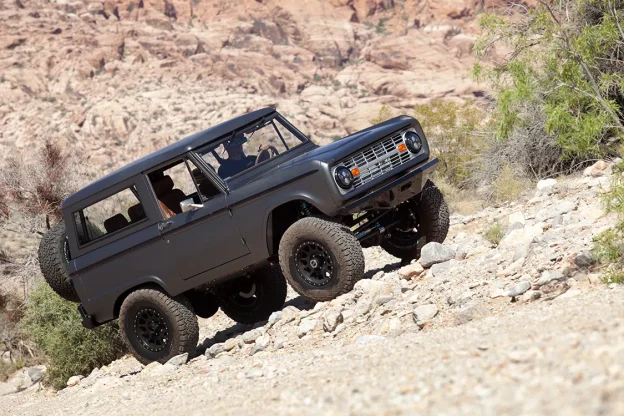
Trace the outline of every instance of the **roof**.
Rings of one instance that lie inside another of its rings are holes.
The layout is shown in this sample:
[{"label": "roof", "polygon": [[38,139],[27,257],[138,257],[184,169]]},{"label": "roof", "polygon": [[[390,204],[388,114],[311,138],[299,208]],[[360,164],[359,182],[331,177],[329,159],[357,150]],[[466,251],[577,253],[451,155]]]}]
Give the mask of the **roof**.
[{"label": "roof", "polygon": [[182,155],[188,151],[219,140],[231,132],[245,127],[263,117],[270,115],[277,110],[267,107],[234,118],[187,137],[139,159],[97,180],[65,199],[62,205],[63,208],[73,205],[80,201],[104,190],[128,178],[141,173],[153,167]]}]

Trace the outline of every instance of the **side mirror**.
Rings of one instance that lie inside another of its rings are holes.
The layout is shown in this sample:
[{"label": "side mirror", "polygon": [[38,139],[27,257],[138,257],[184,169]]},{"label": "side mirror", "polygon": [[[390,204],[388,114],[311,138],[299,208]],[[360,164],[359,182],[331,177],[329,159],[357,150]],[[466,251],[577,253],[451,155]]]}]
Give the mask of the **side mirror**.
[{"label": "side mirror", "polygon": [[183,212],[194,211],[202,208],[205,206],[202,204],[195,204],[193,198],[190,198],[180,202],[180,207],[182,211]]}]

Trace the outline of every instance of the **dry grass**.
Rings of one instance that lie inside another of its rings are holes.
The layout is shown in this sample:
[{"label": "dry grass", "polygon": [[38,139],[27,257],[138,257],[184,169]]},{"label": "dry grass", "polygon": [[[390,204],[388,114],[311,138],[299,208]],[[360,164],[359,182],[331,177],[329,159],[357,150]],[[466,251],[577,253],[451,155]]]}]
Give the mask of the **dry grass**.
[{"label": "dry grass", "polygon": [[495,222],[488,227],[483,233],[483,237],[488,241],[493,244],[498,245],[505,235],[505,232],[501,224],[497,222]]},{"label": "dry grass", "polygon": [[432,178],[433,181],[443,194],[451,212],[463,215],[471,215],[483,209],[485,205],[484,201],[476,197],[475,192],[466,190],[459,189],[448,181],[442,176],[435,173]]},{"label": "dry grass", "polygon": [[492,183],[492,191],[494,200],[501,202],[514,200],[518,198],[520,194],[528,186],[528,181],[524,179],[512,168],[510,164],[505,163],[498,176]]}]

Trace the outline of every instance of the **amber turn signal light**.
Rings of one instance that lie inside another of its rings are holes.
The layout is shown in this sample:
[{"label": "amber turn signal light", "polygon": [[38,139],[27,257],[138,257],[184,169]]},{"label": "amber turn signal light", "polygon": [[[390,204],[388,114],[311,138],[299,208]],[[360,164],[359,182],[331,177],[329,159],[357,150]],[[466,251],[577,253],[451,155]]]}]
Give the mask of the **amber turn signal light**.
[{"label": "amber turn signal light", "polygon": [[404,144],[400,144],[397,148],[397,150],[401,153],[406,151],[407,150],[407,146]]},{"label": "amber turn signal light", "polygon": [[359,175],[360,173],[360,172],[359,168],[353,168],[351,171],[351,173],[354,177]]}]

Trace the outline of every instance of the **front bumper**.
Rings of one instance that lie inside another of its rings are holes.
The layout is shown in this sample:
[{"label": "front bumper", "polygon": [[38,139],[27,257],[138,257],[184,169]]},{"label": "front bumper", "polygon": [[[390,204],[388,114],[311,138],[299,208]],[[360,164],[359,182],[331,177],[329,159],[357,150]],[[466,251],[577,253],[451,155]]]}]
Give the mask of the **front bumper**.
[{"label": "front bumper", "polygon": [[369,192],[365,194],[346,201],[340,211],[341,214],[351,214],[367,210],[376,209],[390,209],[420,193],[430,175],[435,170],[435,166],[440,162],[436,157],[409,170],[398,173],[387,178]]}]

